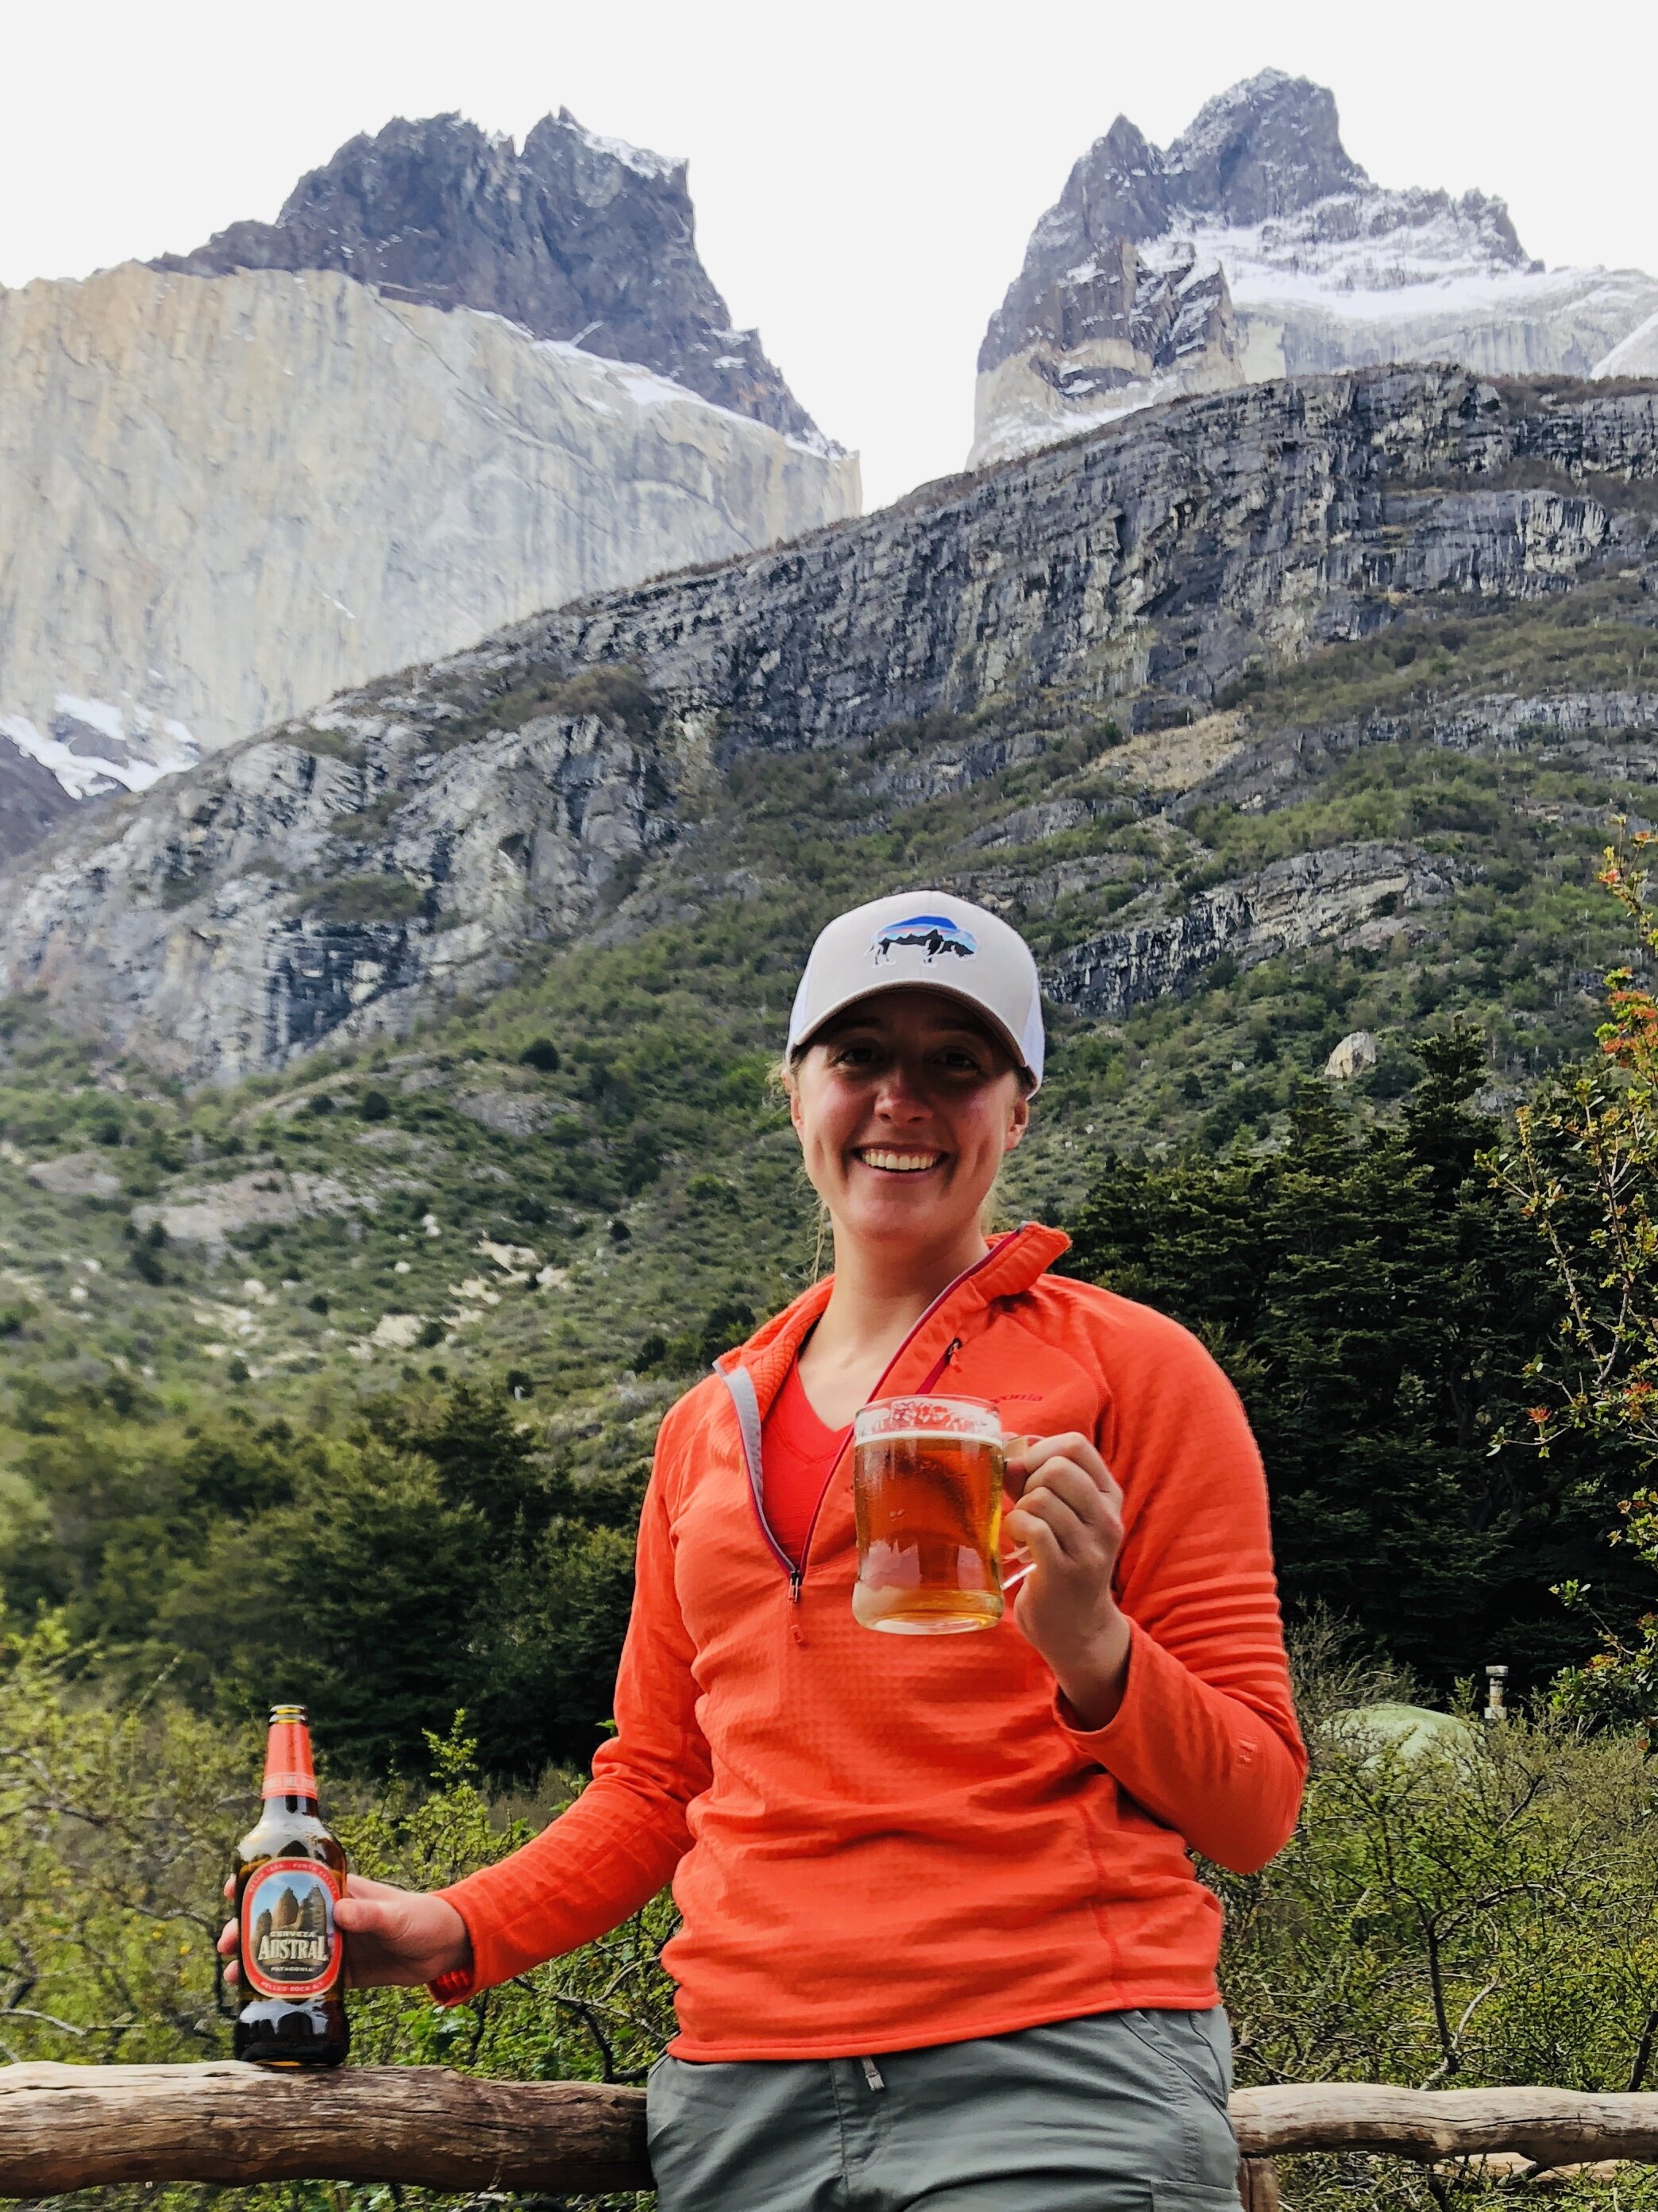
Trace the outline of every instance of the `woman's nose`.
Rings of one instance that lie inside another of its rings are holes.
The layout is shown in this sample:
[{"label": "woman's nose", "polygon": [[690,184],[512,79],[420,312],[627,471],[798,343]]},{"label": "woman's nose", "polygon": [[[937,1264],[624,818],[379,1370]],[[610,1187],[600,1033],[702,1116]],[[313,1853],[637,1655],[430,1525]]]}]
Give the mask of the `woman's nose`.
[{"label": "woman's nose", "polygon": [[878,1085],[875,1102],[877,1111],[895,1118],[914,1119],[926,1112],[928,1108],[922,1085],[914,1072],[896,1064],[885,1071]]}]

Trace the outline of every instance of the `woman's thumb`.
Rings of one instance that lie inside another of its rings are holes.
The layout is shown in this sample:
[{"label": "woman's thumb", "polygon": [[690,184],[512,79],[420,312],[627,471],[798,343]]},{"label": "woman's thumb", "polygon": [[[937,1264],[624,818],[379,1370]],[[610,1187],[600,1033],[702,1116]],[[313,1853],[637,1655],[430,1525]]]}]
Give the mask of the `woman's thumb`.
[{"label": "woman's thumb", "polygon": [[335,1917],[339,1925],[348,1931],[392,1938],[397,1933],[403,1916],[398,1905],[353,1891],[342,1897],[335,1907]]}]

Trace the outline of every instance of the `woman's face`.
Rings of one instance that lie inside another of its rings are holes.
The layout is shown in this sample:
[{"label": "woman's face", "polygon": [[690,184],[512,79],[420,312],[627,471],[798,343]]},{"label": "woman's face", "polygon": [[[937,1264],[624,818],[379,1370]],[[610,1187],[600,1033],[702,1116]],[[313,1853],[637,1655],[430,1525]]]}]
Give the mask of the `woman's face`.
[{"label": "woman's face", "polygon": [[875,1243],[930,1247],[976,1231],[981,1209],[1002,1159],[1022,1138],[1029,1116],[1021,1079],[1008,1054],[958,1000],[922,987],[897,987],[851,1008],[816,1038],[793,1070],[790,1104],[808,1176],[834,1218],[838,1233]]}]

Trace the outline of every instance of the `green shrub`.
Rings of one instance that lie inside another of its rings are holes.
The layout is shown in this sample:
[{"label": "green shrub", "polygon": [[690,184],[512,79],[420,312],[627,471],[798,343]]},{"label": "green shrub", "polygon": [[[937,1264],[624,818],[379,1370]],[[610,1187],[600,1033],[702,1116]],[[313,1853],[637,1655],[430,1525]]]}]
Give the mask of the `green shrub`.
[{"label": "green shrub", "polygon": [[339,925],[370,923],[395,924],[412,920],[422,912],[426,900],[420,888],[400,876],[364,875],[337,878],[319,887],[307,902],[309,912],[320,921]]}]

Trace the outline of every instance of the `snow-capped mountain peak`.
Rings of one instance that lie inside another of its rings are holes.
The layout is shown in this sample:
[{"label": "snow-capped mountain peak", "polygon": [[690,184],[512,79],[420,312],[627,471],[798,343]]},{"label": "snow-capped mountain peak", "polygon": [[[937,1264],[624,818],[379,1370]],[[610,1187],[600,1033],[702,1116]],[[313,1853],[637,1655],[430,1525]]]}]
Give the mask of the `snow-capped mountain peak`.
[{"label": "snow-capped mountain peak", "polygon": [[[1157,149],[1121,115],[1077,162],[1057,203],[1035,224],[1023,269],[989,325],[980,357],[973,465],[1067,435],[1159,398],[1291,372],[1321,372],[1399,360],[1454,359],[1491,374],[1612,374],[1616,349],[1658,309],[1658,283],[1639,271],[1545,268],[1527,255],[1503,200],[1483,193],[1378,187],[1343,147],[1333,94],[1308,80],[1269,69],[1216,96],[1168,149]],[[1215,270],[1200,337],[1187,323],[1180,350],[1140,343],[1149,325],[1142,310],[1174,270]],[[1114,298],[1102,298],[1098,271],[1114,270]]]},{"label": "snow-capped mountain peak", "polygon": [[636,146],[617,137],[602,135],[585,129],[568,108],[561,106],[556,119],[558,125],[577,135],[596,155],[623,165],[641,177],[655,181],[671,181],[681,176],[689,169],[685,158],[669,156]]}]

